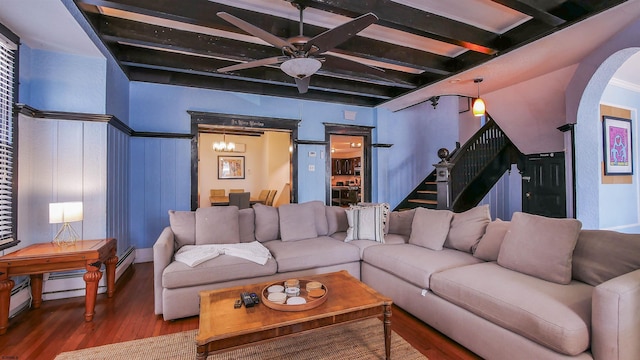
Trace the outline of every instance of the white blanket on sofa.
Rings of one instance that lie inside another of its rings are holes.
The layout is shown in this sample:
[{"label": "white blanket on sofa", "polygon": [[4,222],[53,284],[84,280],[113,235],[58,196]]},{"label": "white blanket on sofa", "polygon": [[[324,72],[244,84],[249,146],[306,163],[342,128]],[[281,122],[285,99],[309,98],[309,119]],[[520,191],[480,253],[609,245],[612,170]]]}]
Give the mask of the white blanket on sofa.
[{"label": "white blanket on sofa", "polygon": [[223,244],[187,245],[180,248],[175,255],[175,260],[184,263],[189,266],[194,267],[206,261],[214,258],[220,255],[226,255],[238,257],[263,265],[272,257],[269,250],[257,241],[249,243]]}]

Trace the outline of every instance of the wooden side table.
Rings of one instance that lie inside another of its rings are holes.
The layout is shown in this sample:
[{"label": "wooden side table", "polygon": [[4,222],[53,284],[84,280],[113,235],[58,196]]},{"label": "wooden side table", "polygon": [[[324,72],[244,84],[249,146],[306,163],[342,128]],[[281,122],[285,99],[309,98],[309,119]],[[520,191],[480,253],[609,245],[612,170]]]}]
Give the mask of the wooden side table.
[{"label": "wooden side table", "polygon": [[85,310],[85,321],[92,321],[94,312],[99,280],[102,278],[101,265],[105,263],[106,269],[107,295],[112,298],[115,290],[115,267],[118,259],[116,255],[117,245],[115,238],[96,240],[81,240],[70,246],[59,246],[52,243],[45,243],[35,244],[6,255],[0,258],[0,335],[5,334],[7,330],[11,290],[15,283],[9,277],[23,275],[30,275],[31,280],[32,304],[34,308],[39,308],[42,302],[42,282],[44,273],[71,270],[83,269],[87,271],[83,277],[86,283]]}]

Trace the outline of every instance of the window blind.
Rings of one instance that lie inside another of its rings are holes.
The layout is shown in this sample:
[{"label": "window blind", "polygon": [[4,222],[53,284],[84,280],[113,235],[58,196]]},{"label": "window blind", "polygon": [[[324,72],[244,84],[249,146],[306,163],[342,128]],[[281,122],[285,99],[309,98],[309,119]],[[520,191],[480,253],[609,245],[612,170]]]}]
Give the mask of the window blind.
[{"label": "window blind", "polygon": [[14,62],[17,45],[0,36],[0,245],[14,241],[13,217],[14,217],[13,195],[14,145],[14,133],[12,111],[14,100],[15,78],[14,70],[16,67]]}]

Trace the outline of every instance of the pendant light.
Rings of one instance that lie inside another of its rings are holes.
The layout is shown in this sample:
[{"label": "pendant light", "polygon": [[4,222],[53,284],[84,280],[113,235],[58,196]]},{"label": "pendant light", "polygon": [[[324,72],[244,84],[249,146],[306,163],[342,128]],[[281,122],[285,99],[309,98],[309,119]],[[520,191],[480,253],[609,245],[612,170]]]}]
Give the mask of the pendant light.
[{"label": "pendant light", "polygon": [[477,84],[478,91],[478,95],[477,97],[473,102],[472,109],[474,116],[483,116],[485,115],[486,107],[483,99],[480,98],[479,83],[483,81],[483,78],[475,78],[473,82]]}]

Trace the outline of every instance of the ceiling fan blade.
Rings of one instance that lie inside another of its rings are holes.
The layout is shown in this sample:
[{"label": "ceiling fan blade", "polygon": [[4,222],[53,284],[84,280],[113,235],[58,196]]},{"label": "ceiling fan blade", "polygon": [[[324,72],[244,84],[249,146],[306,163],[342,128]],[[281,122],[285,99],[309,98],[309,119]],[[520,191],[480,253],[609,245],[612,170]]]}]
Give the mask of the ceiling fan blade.
[{"label": "ceiling fan blade", "polygon": [[286,60],[289,57],[273,57],[248,62],[246,63],[242,63],[221,68],[216,71],[218,72],[229,72],[239,70],[256,67],[267,65],[276,64]]},{"label": "ceiling fan blade", "polygon": [[300,94],[303,94],[307,92],[310,82],[311,76],[307,76],[307,77],[301,79],[297,78],[294,78]]},{"label": "ceiling fan blade", "polygon": [[379,76],[383,76],[385,72],[383,69],[348,59],[336,56],[332,56],[328,54],[323,54],[325,64],[328,67],[359,73],[363,72]]},{"label": "ceiling fan blade", "polygon": [[218,12],[217,15],[223,19],[248,33],[261,39],[278,48],[285,48],[287,47],[295,50],[295,47],[291,44],[283,39],[268,32],[245,21],[232,15],[225,12]]},{"label": "ceiling fan blade", "polygon": [[321,53],[332,49],[343,42],[354,36],[361,31],[378,20],[378,17],[372,13],[368,13],[332,29],[326,31],[309,40],[305,45],[304,50],[309,52],[314,47],[319,49],[310,53]]}]

